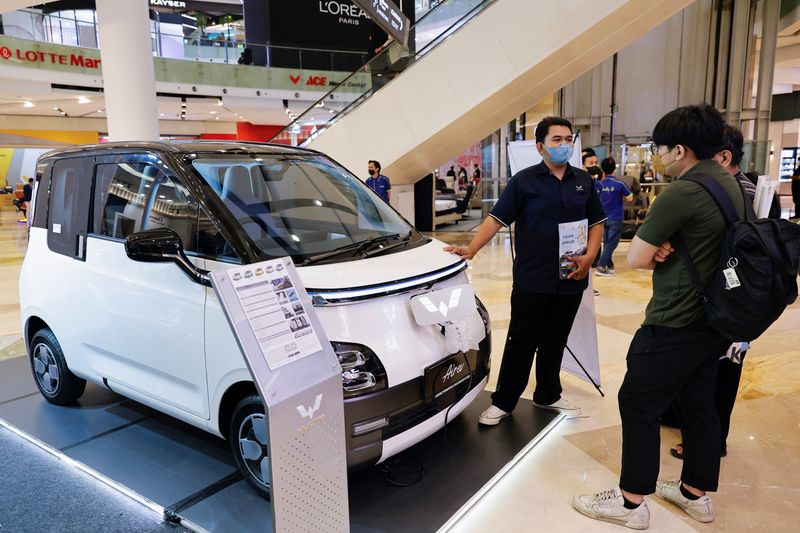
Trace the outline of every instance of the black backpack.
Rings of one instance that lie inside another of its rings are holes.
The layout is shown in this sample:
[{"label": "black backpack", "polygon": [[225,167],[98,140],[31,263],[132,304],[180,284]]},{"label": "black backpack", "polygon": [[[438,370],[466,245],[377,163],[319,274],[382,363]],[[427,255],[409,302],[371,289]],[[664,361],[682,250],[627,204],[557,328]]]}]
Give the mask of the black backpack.
[{"label": "black backpack", "polygon": [[752,341],[762,334],[798,296],[797,278],[800,259],[800,226],[787,220],[757,219],[750,202],[742,191],[745,202],[745,220],[740,220],[730,197],[716,180],[710,177],[686,178],[701,185],[712,197],[725,218],[727,229],[721,244],[720,258],[710,287],[704,288],[686,246],[679,234],[673,237],[672,242],[686,264],[693,284],[704,305],[707,324],[731,341]]}]

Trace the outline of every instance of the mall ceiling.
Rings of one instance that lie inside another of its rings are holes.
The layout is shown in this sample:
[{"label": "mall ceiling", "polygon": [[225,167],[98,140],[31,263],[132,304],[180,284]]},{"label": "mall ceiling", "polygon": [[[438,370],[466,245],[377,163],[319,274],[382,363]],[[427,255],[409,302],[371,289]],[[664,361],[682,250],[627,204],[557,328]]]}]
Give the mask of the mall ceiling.
[{"label": "mall ceiling", "polygon": [[[290,121],[290,115],[298,116],[315,102],[303,100],[286,101],[275,99],[236,97],[182,97],[178,95],[158,95],[157,100],[159,119],[164,120],[181,120],[184,100],[186,105],[185,120],[195,121],[248,122],[253,124],[276,125],[287,125]],[[48,117],[106,118],[104,95],[100,92],[62,88],[50,88],[49,84],[4,83],[0,79],[0,115],[10,115]],[[324,106],[315,108],[310,112],[304,124],[318,123],[327,119],[332,110],[340,110],[344,104],[329,103]]]}]

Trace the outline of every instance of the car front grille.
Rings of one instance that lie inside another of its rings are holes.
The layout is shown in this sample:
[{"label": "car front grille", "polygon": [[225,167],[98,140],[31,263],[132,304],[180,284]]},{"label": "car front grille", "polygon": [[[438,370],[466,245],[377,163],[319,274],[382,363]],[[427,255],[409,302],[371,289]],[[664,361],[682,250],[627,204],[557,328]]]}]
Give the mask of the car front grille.
[{"label": "car front grille", "polygon": [[[422,402],[389,417],[389,424],[384,429],[382,435],[384,440],[397,435],[407,430],[449,408],[453,403],[434,401],[427,403]],[[478,386],[487,374],[486,369],[484,365],[480,365],[472,375],[472,381],[466,380],[455,387],[455,397],[459,402],[469,391],[470,384],[473,387]]]}]

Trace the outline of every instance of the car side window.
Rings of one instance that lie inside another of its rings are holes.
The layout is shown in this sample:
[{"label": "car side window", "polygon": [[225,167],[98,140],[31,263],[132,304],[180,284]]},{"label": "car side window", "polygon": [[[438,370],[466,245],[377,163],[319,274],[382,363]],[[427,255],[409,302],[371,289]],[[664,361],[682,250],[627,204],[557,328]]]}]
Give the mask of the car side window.
[{"label": "car side window", "polygon": [[93,230],[95,234],[122,239],[142,229],[142,220],[149,191],[153,182],[153,175],[160,171],[153,165],[145,163],[113,163],[109,164],[97,164],[96,169],[94,204],[94,217]]},{"label": "car side window", "polygon": [[147,217],[143,222],[142,230],[157,228],[170,228],[179,235],[187,252],[197,252],[198,216],[198,204],[186,188],[178,181],[159,170],[154,179],[148,203]]},{"label": "car side window", "polygon": [[51,178],[48,217],[48,246],[54,252],[78,259],[84,260],[84,242],[89,219],[89,203],[93,161],[92,157],[76,157],[59,160],[54,164]]},{"label": "car side window", "polygon": [[239,262],[239,257],[227,241],[219,229],[203,208],[199,208],[198,216],[197,252],[202,255],[214,260],[218,260],[226,262]]}]

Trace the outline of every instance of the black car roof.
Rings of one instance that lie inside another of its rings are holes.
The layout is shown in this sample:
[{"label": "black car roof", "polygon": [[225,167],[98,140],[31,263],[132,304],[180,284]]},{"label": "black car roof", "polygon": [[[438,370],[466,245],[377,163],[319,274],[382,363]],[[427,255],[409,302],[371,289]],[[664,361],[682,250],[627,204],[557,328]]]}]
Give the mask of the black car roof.
[{"label": "black car roof", "polygon": [[208,140],[210,141],[190,140],[177,140],[175,141],[147,141],[125,142],[111,142],[99,144],[66,147],[53,150],[43,154],[41,158],[47,158],[80,154],[107,154],[116,152],[120,153],[145,150],[178,153],[250,153],[284,155],[302,155],[319,154],[318,151],[278,144],[251,142]]}]

